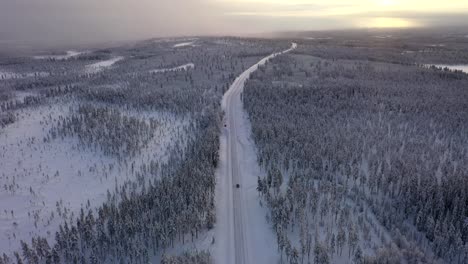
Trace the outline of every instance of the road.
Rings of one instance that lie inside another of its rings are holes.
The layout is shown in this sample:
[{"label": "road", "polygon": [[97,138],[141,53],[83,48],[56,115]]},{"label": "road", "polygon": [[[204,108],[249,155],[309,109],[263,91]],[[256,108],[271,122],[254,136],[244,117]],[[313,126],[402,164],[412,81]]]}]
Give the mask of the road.
[{"label": "road", "polygon": [[[276,53],[264,58],[241,74],[234,82],[223,97],[222,106],[225,113],[225,127],[222,135],[220,164],[221,172],[218,177],[217,208],[216,252],[215,257],[216,263],[231,264],[266,263],[270,262],[263,251],[276,250],[271,248],[265,249],[265,242],[275,242],[271,236],[266,234],[271,233],[265,220],[265,213],[256,207],[258,203],[255,187],[258,173],[252,173],[252,168],[258,167],[254,153],[254,145],[249,141],[250,133],[250,125],[245,121],[241,96],[244,86],[250,75],[269,60],[279,55],[292,51],[298,46],[293,43],[291,48],[282,52]],[[240,188],[236,188],[236,184],[240,184]],[[256,164],[250,165],[252,161]]]}]

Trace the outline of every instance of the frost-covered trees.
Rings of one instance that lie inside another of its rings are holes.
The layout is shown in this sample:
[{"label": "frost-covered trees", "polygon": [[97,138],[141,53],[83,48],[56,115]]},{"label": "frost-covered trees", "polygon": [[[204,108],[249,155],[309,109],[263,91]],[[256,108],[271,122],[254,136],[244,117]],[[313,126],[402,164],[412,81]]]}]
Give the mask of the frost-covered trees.
[{"label": "frost-covered trees", "polygon": [[56,128],[51,129],[51,141],[60,136],[77,136],[82,144],[91,147],[95,147],[99,146],[104,153],[110,155],[115,155],[119,157],[134,156],[140,151],[145,148],[153,137],[158,125],[157,121],[151,118],[146,122],[136,117],[128,116],[121,114],[119,110],[106,107],[97,107],[90,104],[86,105],[80,105],[76,111],[63,120],[59,120]]},{"label": "frost-covered trees", "polygon": [[[400,64],[359,60],[345,60],[340,58],[368,58],[364,50],[360,51],[363,56],[355,57],[355,50],[348,52],[345,47],[330,60],[305,55],[318,53],[316,49],[323,50],[323,57],[333,54],[334,48],[301,47],[295,54],[279,57],[252,75],[245,88],[243,101],[252,123],[253,137],[259,148],[258,161],[265,168],[266,176],[258,179],[258,190],[269,208],[273,226],[277,232],[288,229],[300,234],[304,230],[320,234],[314,244],[326,245],[331,259],[344,255],[359,262],[373,258],[369,251],[385,259],[404,259],[414,261],[445,261],[451,263],[462,263],[467,237],[468,202],[466,193],[468,182],[463,175],[467,174],[468,118],[468,76],[463,73]],[[293,244],[304,244],[302,236],[280,235],[279,245],[285,240],[291,240]],[[278,169],[284,177],[282,188],[278,188],[273,179]],[[380,61],[393,61],[384,54],[380,54]]]},{"label": "frost-covered trees", "polygon": [[15,122],[16,119],[13,113],[9,112],[5,112],[7,113],[0,113],[0,128],[3,127],[4,127]]},{"label": "frost-covered trees", "polygon": [[[41,183],[46,184],[76,174],[79,181],[94,176],[105,180],[113,170],[124,174],[99,195],[106,200],[101,204],[91,205],[84,196],[81,209],[69,208],[66,197],[43,207],[52,206],[53,214],[46,220],[36,212],[29,214],[39,225],[34,230],[40,233],[43,223],[53,219],[57,225],[56,231],[24,239],[16,252],[2,259],[7,263],[147,263],[168,248],[196,240],[200,233],[212,228],[216,221],[214,196],[215,182],[214,172],[218,163],[219,133],[222,115],[220,104],[222,96],[235,77],[266,54],[283,49],[290,44],[280,41],[228,39],[232,45],[220,45],[207,38],[199,48],[174,50],[165,43],[143,42],[131,48],[126,47],[94,52],[66,60],[26,61],[10,68],[18,67],[17,71],[41,70],[51,74],[42,76],[3,81],[9,89],[28,93],[24,100],[14,100],[9,94],[0,104],[2,109],[22,117],[38,110],[41,114],[40,129],[47,135],[43,138],[26,138],[25,146],[37,149],[37,142],[48,144],[72,144],[73,151],[92,152],[98,157],[113,162],[108,164],[98,160],[87,170],[74,171],[74,166],[64,173],[53,170],[53,176],[42,172],[42,167],[54,167],[54,164],[42,164],[37,169]],[[202,252],[178,257],[164,257],[165,263],[212,263],[208,253]],[[25,187],[16,184],[16,177],[1,176],[8,180],[9,196],[26,187],[28,195],[40,197],[42,189],[29,185]],[[126,58],[111,66],[96,72],[87,72],[85,67],[99,59],[114,58],[118,56]],[[178,67],[191,62],[195,66],[185,70],[154,73],[155,69]],[[160,130],[176,127],[164,133],[170,133],[170,144],[159,141]],[[282,177],[275,171],[274,186],[281,185]],[[298,250],[290,248],[289,258],[298,259]],[[171,126],[166,122],[180,122],[184,125]],[[23,173],[21,178],[32,177],[30,173]],[[11,239],[12,243],[20,244],[19,240]],[[159,147],[163,143],[168,148]]]}]

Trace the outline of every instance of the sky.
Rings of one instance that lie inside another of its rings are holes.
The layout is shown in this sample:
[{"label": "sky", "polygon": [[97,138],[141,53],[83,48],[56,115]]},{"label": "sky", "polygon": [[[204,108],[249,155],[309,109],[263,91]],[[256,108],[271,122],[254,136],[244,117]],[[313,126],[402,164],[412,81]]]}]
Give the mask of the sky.
[{"label": "sky", "polygon": [[80,43],[138,39],[155,37],[201,35],[244,35],[282,31],[344,29],[351,28],[377,28],[396,27],[400,28],[438,26],[468,26],[468,0],[315,0],[0,0],[0,42],[17,41],[52,43]]}]

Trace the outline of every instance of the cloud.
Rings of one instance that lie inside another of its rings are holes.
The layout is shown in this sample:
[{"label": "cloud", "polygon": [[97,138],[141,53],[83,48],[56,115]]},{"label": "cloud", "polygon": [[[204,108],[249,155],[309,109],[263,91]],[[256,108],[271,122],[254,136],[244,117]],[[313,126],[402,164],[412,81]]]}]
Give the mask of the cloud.
[{"label": "cloud", "polygon": [[207,2],[194,0],[97,0],[1,0],[0,5],[0,38],[7,39],[15,39],[27,41],[52,42],[86,42],[112,40],[122,40],[162,36],[204,34],[214,32],[216,16],[207,7]]},{"label": "cloud", "polygon": [[161,36],[220,34],[247,34],[288,30],[313,30],[358,27],[373,18],[396,18],[409,21],[413,25],[468,25],[463,16],[468,16],[468,3],[464,0],[454,0],[445,2],[425,0],[392,0],[391,2],[379,0],[356,0],[352,1],[338,0],[320,1],[312,0],[159,0],[0,0],[0,41],[17,40],[38,43],[80,43],[147,38]]},{"label": "cloud", "polygon": [[[269,5],[267,0],[238,0],[238,2],[230,5],[229,11],[224,13],[233,20],[248,20],[255,24],[266,25],[274,25],[270,30],[311,30],[370,27],[387,27],[442,26],[461,26],[468,25],[468,1],[455,0],[443,4],[439,1],[421,0],[393,0],[389,1],[377,0],[358,0],[354,1],[332,0],[325,2],[295,0],[280,2],[273,1]],[[251,5],[239,5],[239,2],[247,2]],[[253,3],[260,1],[263,5]]]}]

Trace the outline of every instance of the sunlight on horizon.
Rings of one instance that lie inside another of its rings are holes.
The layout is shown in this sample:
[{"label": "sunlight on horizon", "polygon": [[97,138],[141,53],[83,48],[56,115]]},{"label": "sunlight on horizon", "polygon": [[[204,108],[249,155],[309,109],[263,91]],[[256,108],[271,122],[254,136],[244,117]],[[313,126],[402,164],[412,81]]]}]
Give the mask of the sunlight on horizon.
[{"label": "sunlight on horizon", "polygon": [[358,27],[365,28],[405,28],[416,27],[420,26],[418,24],[407,19],[390,17],[379,17],[375,18],[365,19],[359,21],[358,23]]},{"label": "sunlight on horizon", "polygon": [[462,14],[468,12],[468,1],[464,0],[456,0],[443,2],[431,0],[358,0],[354,1],[338,0],[330,0],[326,2],[314,0],[291,0],[287,1],[281,0],[210,0],[222,3],[225,8],[225,15],[229,16],[250,17],[256,17],[260,19],[284,18],[295,19],[306,19],[310,18],[311,20],[326,19],[339,21],[343,24],[352,25],[355,27],[384,28],[399,28],[418,27],[425,26],[424,17],[435,14],[444,13]]}]

